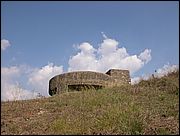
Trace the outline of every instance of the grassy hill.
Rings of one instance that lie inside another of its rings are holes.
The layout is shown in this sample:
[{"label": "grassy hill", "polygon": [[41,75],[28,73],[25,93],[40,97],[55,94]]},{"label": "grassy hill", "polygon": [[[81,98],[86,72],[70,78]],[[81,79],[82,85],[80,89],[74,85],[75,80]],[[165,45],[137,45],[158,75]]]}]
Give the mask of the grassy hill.
[{"label": "grassy hill", "polygon": [[106,135],[115,134],[179,134],[179,71],[174,73],[173,73],[159,79],[153,78],[147,81],[142,81],[138,84],[132,86],[130,85],[106,89],[94,90],[87,90],[76,92],[70,92],[62,94],[58,96],[53,96],[49,98],[45,98],[33,100],[28,100],[9,102],[1,102],[1,134],[108,134]]}]

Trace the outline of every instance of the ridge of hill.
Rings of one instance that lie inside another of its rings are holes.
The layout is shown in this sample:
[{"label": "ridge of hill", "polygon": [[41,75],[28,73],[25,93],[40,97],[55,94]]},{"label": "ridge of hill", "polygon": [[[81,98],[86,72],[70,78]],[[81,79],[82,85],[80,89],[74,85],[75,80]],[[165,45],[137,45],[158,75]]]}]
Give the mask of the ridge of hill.
[{"label": "ridge of hill", "polygon": [[156,134],[179,134],[179,71],[168,74],[168,75],[161,78],[152,78],[146,81],[143,80],[137,84],[97,90],[88,90],[69,92],[47,98],[28,100],[5,102],[1,102],[1,134],[67,134],[105,134],[109,135],[114,134],[145,134],[149,135]]}]

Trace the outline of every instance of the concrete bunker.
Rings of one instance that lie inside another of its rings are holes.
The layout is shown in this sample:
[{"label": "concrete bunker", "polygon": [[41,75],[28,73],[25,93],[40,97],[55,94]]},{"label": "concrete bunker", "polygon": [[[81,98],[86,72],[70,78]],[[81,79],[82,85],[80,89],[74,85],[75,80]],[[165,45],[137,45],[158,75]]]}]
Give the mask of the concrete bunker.
[{"label": "concrete bunker", "polygon": [[123,84],[129,84],[130,80],[129,71],[127,70],[111,69],[105,73],[101,73],[92,71],[82,71],[70,72],[58,75],[50,79],[49,84],[49,93],[52,97],[52,95],[59,94],[63,92],[74,91],[80,91],[84,89],[99,89],[108,87],[119,86]]}]

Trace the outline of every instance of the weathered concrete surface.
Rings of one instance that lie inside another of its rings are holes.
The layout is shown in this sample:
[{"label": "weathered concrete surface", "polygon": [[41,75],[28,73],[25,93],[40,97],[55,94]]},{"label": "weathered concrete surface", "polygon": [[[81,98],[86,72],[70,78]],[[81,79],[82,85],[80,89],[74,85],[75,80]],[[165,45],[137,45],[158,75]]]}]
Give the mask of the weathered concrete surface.
[{"label": "weathered concrete surface", "polygon": [[49,80],[49,93],[50,95],[59,94],[62,92],[69,91],[73,88],[76,90],[78,87],[83,86],[87,86],[89,89],[89,86],[92,86],[96,88],[103,88],[108,87],[119,86],[123,84],[128,84],[130,83],[130,79],[129,72],[128,70],[110,69],[109,71],[104,74],[104,73],[95,72],[91,71],[85,71],[71,72],[58,75]]}]

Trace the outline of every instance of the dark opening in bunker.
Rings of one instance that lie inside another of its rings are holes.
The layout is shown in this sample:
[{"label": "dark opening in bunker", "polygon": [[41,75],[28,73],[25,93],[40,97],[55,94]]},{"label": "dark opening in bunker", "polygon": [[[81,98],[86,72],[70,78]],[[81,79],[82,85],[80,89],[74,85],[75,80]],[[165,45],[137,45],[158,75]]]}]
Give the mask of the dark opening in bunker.
[{"label": "dark opening in bunker", "polygon": [[103,88],[103,86],[99,85],[89,85],[83,84],[79,84],[77,85],[68,85],[68,91],[79,91],[92,89],[97,90]]},{"label": "dark opening in bunker", "polygon": [[51,96],[56,94],[57,92],[57,87],[53,88],[55,89],[49,91],[49,93]]}]

